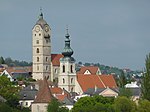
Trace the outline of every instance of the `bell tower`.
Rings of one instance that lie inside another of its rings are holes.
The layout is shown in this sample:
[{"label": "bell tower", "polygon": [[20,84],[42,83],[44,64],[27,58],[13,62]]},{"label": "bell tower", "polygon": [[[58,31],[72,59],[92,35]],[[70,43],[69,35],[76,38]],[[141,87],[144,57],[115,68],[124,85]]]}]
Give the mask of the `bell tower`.
[{"label": "bell tower", "polygon": [[69,38],[70,36],[68,32],[68,28],[67,30],[67,34],[64,36],[66,37],[65,40],[65,46],[63,50],[62,54],[64,57],[60,59],[60,73],[58,77],[58,86],[70,92],[75,92],[75,85],[76,79],[75,64],[75,59],[71,56],[73,55],[73,51],[70,46],[70,40]]},{"label": "bell tower", "polygon": [[32,68],[32,73],[33,79],[38,80],[42,79],[43,81],[44,77],[46,77],[50,79],[50,74],[51,68],[50,64],[51,60],[51,29],[49,25],[47,23],[43,18],[43,14],[41,11],[41,13],[38,20],[34,26],[32,30],[32,59],[33,63]]}]

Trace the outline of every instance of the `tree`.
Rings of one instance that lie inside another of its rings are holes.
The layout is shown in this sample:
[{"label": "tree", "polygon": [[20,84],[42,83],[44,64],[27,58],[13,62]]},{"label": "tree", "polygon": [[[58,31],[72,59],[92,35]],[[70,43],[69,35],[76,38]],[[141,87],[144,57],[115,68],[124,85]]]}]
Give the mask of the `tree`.
[{"label": "tree", "polygon": [[69,109],[65,107],[63,107],[61,103],[56,99],[52,99],[52,100],[49,104],[47,108],[47,112],[69,112]]},{"label": "tree", "polygon": [[18,92],[19,88],[12,85],[12,84],[9,79],[5,76],[1,76],[0,79],[0,95],[4,97],[7,101],[7,102],[10,106],[15,107],[18,105]]},{"label": "tree", "polygon": [[114,98],[110,98],[104,97],[97,95],[98,96],[88,97],[89,96],[81,98],[75,103],[75,104],[72,110],[72,112],[114,112],[113,106],[112,105],[114,101]]},{"label": "tree", "polygon": [[4,58],[2,57],[0,57],[0,64],[5,64]]},{"label": "tree", "polygon": [[135,103],[126,97],[122,96],[123,97],[117,97],[114,102],[114,106],[115,112],[133,112],[135,109]]},{"label": "tree", "polygon": [[138,112],[150,112],[150,101],[146,100],[141,100],[139,103],[138,108]]},{"label": "tree", "polygon": [[145,65],[146,69],[145,67],[145,73],[143,73],[143,77],[141,86],[142,88],[142,98],[145,99],[149,100],[150,102],[150,54],[146,56]]},{"label": "tree", "polygon": [[125,88],[120,88],[119,91],[119,96],[126,96],[124,97],[130,98],[132,95],[131,89],[130,91],[129,89],[124,87]]},{"label": "tree", "polygon": [[119,77],[119,86],[120,88],[124,88],[125,84],[127,84],[127,80],[125,75],[123,71],[121,71],[121,75]]}]

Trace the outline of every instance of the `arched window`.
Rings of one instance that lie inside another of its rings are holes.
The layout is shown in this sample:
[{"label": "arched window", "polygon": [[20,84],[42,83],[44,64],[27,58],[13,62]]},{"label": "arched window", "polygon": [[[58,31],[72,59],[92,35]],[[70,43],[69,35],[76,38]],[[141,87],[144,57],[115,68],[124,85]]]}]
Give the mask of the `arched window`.
[{"label": "arched window", "polygon": [[63,77],[63,85],[65,83],[65,79]]},{"label": "arched window", "polygon": [[73,92],[73,86],[71,89],[71,92]]},{"label": "arched window", "polygon": [[46,72],[48,70],[48,66],[46,66]]},{"label": "arched window", "polygon": [[65,65],[63,65],[63,74],[65,71]]},{"label": "arched window", "polygon": [[39,53],[39,48],[37,48],[36,53]]},{"label": "arched window", "polygon": [[70,70],[72,74],[73,72],[73,66],[71,64]]},{"label": "arched window", "polygon": [[46,62],[48,62],[48,57],[46,57]]},{"label": "arched window", "polygon": [[37,70],[39,70],[39,66],[37,66]]},{"label": "arched window", "polygon": [[37,57],[37,62],[39,62],[39,57]]},{"label": "arched window", "polygon": [[71,83],[73,83],[73,78],[71,78]]}]

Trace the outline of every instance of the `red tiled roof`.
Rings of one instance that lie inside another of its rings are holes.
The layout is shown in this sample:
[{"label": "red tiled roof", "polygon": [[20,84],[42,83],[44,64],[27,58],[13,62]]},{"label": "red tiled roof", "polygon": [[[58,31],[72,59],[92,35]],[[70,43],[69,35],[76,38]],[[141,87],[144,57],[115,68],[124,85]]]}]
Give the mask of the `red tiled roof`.
[{"label": "red tiled roof", "polygon": [[98,67],[96,66],[84,66],[79,69],[81,70],[76,73],[79,74],[84,74],[86,70],[90,70],[88,71],[92,74],[96,74],[98,70]]},{"label": "red tiled roof", "polygon": [[95,88],[95,86],[98,88],[106,88],[107,87],[112,88],[116,88],[117,86],[115,81],[112,75],[94,75],[90,74],[92,75],[77,74],[77,80],[83,91],[84,92],[89,88]]},{"label": "red tiled roof", "polygon": [[54,88],[50,88],[53,95],[54,94],[62,94],[63,90],[61,88],[57,87],[52,87]]},{"label": "red tiled roof", "polygon": [[34,101],[34,103],[48,103],[54,98],[52,94],[48,85],[47,79],[45,78],[44,77],[43,83],[41,85],[40,89],[37,94],[37,96]]},{"label": "red tiled roof", "polygon": [[61,54],[51,54],[51,59],[53,66],[60,66],[60,61],[59,61],[61,57],[62,59],[63,55]]}]

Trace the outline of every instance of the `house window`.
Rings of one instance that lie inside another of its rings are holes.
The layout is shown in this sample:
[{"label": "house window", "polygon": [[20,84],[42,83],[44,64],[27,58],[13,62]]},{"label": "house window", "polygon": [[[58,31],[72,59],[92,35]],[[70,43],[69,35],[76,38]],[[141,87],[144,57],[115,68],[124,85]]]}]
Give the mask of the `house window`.
[{"label": "house window", "polygon": [[71,83],[73,83],[73,78],[71,78]]},{"label": "house window", "polygon": [[65,83],[65,79],[63,77],[63,85]]},{"label": "house window", "polygon": [[37,57],[37,62],[39,62],[39,57]]},{"label": "house window", "polygon": [[70,72],[71,71],[72,74],[73,72],[73,66],[71,64],[70,70],[71,68]]},{"label": "house window", "polygon": [[36,44],[39,44],[39,40],[36,40]]},{"label": "house window", "polygon": [[37,48],[36,52],[39,53],[39,48]]},{"label": "house window", "polygon": [[63,74],[65,71],[65,65],[63,65]]}]

